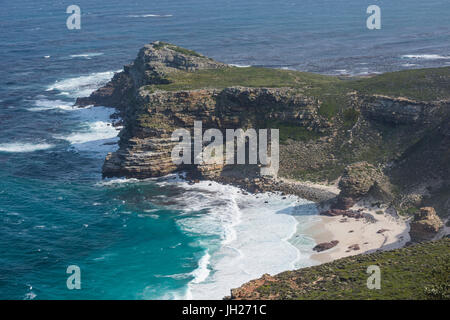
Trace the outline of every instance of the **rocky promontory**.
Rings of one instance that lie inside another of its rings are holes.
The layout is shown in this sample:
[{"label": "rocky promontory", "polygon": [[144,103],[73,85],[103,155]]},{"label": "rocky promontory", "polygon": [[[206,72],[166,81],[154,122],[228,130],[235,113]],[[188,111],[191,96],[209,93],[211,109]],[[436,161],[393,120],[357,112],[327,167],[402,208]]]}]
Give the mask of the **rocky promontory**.
[{"label": "rocky promontory", "polygon": [[[342,216],[340,223],[350,218],[376,221],[376,217],[351,208],[358,202],[365,201],[397,216],[413,219],[411,226],[412,241],[418,242],[436,238],[450,214],[450,67],[402,71],[363,78],[344,78],[287,70],[253,67],[239,68],[215,61],[196,52],[170,44],[157,41],[143,47],[135,60],[103,87],[86,97],[77,99],[77,106],[98,105],[114,107],[123,121],[118,150],[107,155],[103,168],[103,177],[149,178],[184,171],[194,184],[198,179],[209,179],[237,185],[251,192],[275,191],[294,194],[319,203],[323,214],[330,217]],[[404,270],[405,288],[395,293],[396,297],[433,297],[437,294],[448,297],[448,292],[441,292],[438,278],[430,282],[421,273],[431,260],[445,268],[439,255],[443,251],[448,257],[448,241],[413,246],[392,252],[345,258],[332,263],[273,276],[267,275],[232,291],[232,299],[252,299],[347,298],[346,291],[354,293],[360,277],[366,277],[366,265],[374,258],[401,275]],[[279,129],[279,176],[260,176],[259,165],[191,164],[175,164],[170,156],[176,142],[171,138],[174,130],[182,128],[194,133],[194,121],[201,121],[203,130],[215,128],[224,133],[226,129]],[[330,239],[316,246],[315,250],[327,252],[340,249],[341,241]],[[364,243],[346,243],[347,252],[358,252],[364,248]],[[324,185],[339,185],[340,193],[317,187],[317,183]],[[373,233],[385,240],[390,226]],[[373,297],[365,291],[361,298]],[[421,288],[409,292],[415,284]]]},{"label": "rocky promontory", "polygon": [[338,181],[341,192],[330,209],[349,210],[360,199],[372,199],[392,207],[400,214],[410,215],[423,207],[433,207],[439,216],[445,218],[449,215],[450,165],[450,68],[427,69],[396,72],[365,78],[341,78],[294,71],[254,67],[238,68],[218,62],[199,53],[170,44],[157,41],[143,47],[134,61],[114,76],[110,82],[87,97],[77,99],[77,106],[102,105],[115,107],[123,120],[123,128],[120,134],[119,150],[107,155],[103,168],[103,177],[149,178],[184,170],[193,179],[212,179],[241,186],[252,192],[276,190],[281,192],[298,194],[314,201],[330,200],[336,195],[306,187],[300,188],[269,177],[260,177],[258,165],[192,164],[175,164],[171,158],[171,151],[177,142],[170,139],[174,130],[181,128],[193,131],[194,121],[202,121],[203,130],[214,128],[221,130],[243,128],[275,128],[280,130],[280,162],[279,177],[300,181],[310,181],[328,184]]}]

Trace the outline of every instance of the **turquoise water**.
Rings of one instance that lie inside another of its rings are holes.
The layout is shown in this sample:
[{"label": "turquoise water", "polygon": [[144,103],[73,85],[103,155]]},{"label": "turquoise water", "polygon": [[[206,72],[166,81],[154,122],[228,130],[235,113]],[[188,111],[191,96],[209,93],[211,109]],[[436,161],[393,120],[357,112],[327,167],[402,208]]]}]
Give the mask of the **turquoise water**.
[{"label": "turquoise water", "polygon": [[[191,187],[174,176],[148,181],[121,180],[101,181],[101,168],[105,154],[114,150],[118,132],[110,123],[109,116],[114,110],[107,108],[74,109],[70,107],[78,96],[85,96],[109,80],[115,72],[131,61],[143,44],[156,40],[168,41],[197,50],[218,60],[233,64],[270,66],[333,74],[363,74],[413,68],[450,65],[450,29],[448,1],[376,1],[382,9],[382,30],[370,33],[365,27],[366,9],[370,1],[220,1],[135,1],[131,4],[117,1],[77,1],[82,11],[82,30],[68,31],[65,25],[67,3],[60,1],[24,1],[3,3],[0,17],[0,220],[0,299],[147,299],[220,298],[229,293],[229,289],[255,277],[313,263],[309,258],[314,242],[306,235],[296,238],[295,247],[289,241],[298,223],[305,228],[316,219],[314,205],[293,197],[244,195],[234,188],[206,182]],[[78,265],[81,270],[81,290],[68,290],[66,286],[68,265]]]}]

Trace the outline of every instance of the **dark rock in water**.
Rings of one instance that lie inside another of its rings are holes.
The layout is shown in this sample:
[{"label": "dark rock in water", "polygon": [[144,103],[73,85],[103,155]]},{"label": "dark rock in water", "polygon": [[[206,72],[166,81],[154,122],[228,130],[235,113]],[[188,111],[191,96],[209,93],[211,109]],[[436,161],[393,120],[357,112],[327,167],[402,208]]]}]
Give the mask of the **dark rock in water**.
[{"label": "dark rock in water", "polygon": [[328,250],[336,246],[339,242],[340,241],[334,240],[330,242],[321,243],[317,245],[312,249],[317,252],[321,252],[327,250]]},{"label": "dark rock in water", "polygon": [[377,231],[378,234],[382,234],[387,231],[389,231],[389,229],[381,229]]},{"label": "dark rock in water", "polygon": [[419,212],[415,214],[414,219],[410,226],[410,233],[412,241],[420,241],[431,240],[439,231],[443,226],[443,224],[433,207],[425,207],[421,208]]},{"label": "dark rock in water", "polygon": [[350,245],[348,248],[348,249],[356,251],[360,250],[360,246],[357,244],[352,244],[354,245]]}]

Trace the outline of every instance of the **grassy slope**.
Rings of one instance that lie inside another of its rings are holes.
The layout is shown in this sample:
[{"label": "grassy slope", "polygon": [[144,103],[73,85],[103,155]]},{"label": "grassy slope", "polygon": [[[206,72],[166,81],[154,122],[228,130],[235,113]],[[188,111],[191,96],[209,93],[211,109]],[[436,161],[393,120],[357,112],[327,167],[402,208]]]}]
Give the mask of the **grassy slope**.
[{"label": "grassy slope", "polygon": [[368,78],[343,80],[337,77],[296,71],[254,67],[245,68],[229,67],[229,68],[188,72],[178,71],[169,75],[170,84],[148,86],[148,89],[155,89],[172,91],[201,89],[202,88],[224,88],[234,86],[259,87],[289,87],[296,88],[309,95],[321,98],[341,96],[350,91],[358,91],[368,94],[380,94],[403,97],[420,100],[450,99],[450,67],[424,69],[410,70],[388,73]]},{"label": "grassy slope", "polygon": [[[267,281],[255,289],[259,299],[391,299],[450,299],[450,239],[446,238],[438,241],[424,243],[396,250],[356,256],[340,259],[333,262],[299,270],[285,272],[275,276],[276,281]],[[380,267],[381,273],[381,290],[369,290],[366,285],[368,275],[366,271],[369,265],[376,265]]]},{"label": "grassy slope", "polygon": [[269,87],[273,88],[286,87],[296,88],[299,92],[316,99],[321,102],[319,114],[330,119],[345,108],[348,103],[347,96],[349,92],[357,91],[366,94],[379,94],[428,101],[444,99],[450,99],[450,67],[410,70],[383,74],[368,78],[341,79],[335,76],[328,76],[304,72],[256,67],[242,68],[231,67],[219,69],[205,70],[193,72],[178,71],[167,75],[170,84],[152,85],[146,86],[147,91],[163,90],[172,91],[201,89],[206,88],[214,88],[221,89],[234,86],[255,87]]}]

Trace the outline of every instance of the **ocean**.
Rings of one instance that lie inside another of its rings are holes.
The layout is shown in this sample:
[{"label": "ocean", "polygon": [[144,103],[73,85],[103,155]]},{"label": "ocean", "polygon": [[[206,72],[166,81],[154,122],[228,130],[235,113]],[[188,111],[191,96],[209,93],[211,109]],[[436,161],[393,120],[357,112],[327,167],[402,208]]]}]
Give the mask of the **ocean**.
[{"label": "ocean", "polygon": [[[118,129],[112,126],[109,117],[115,110],[105,107],[72,108],[75,98],[88,95],[134,59],[140,47],[154,40],[166,41],[198,51],[219,61],[237,65],[263,66],[340,75],[362,75],[407,69],[450,65],[450,5],[447,0],[410,0],[388,1],[345,0],[323,1],[314,0],[186,1],[95,1],[79,0],[75,2],[22,0],[17,2],[3,2],[0,14],[0,223],[0,299],[220,299],[236,287],[265,273],[274,273],[318,263],[310,259],[314,241],[305,230],[318,219],[314,204],[302,199],[271,194],[249,195],[234,187],[206,181],[191,186],[177,175],[143,181],[120,179],[101,180],[101,168],[105,155],[117,148]],[[382,10],[382,30],[366,29],[367,7],[376,3]],[[66,7],[76,3],[81,9],[81,30],[68,30]],[[79,266],[81,271],[81,290],[68,290],[66,268],[71,265]]]}]

